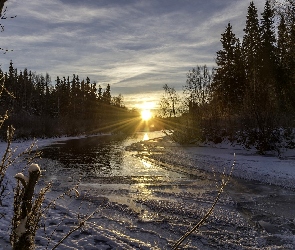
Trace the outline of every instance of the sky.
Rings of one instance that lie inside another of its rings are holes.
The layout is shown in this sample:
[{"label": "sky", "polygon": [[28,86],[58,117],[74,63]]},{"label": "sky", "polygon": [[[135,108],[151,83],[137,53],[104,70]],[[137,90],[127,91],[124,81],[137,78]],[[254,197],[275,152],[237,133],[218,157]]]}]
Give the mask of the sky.
[{"label": "sky", "polygon": [[[242,37],[246,19],[247,9],[251,0],[117,0],[25,0],[8,0],[6,17],[18,16],[12,19],[1,20],[5,28],[0,35],[0,48],[14,50],[1,55],[0,63],[3,70],[7,71],[11,59],[18,70],[27,69],[40,74],[49,73],[53,84],[57,77],[78,75],[81,80],[88,76],[92,82],[96,82],[104,88],[110,83],[112,96],[122,94],[126,107],[138,107],[145,102],[159,102],[165,84],[176,89],[180,94],[186,81],[186,73],[198,65],[206,65],[211,68],[215,66],[216,53],[221,47],[220,39],[229,21],[233,26],[233,31],[238,37]],[[254,1],[259,13],[263,11],[265,0]]]}]

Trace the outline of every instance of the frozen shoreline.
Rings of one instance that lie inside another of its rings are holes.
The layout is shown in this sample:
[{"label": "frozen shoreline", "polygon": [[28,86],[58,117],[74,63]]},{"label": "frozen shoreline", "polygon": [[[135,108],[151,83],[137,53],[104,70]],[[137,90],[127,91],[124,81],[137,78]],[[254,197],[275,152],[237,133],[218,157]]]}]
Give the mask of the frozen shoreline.
[{"label": "frozen shoreline", "polygon": [[[261,181],[261,182],[272,185],[278,185],[287,188],[295,189],[295,149],[285,151],[283,159],[273,155],[262,156],[257,154],[255,149],[245,149],[241,146],[233,146],[228,142],[224,142],[219,144],[203,145],[198,146],[192,145],[182,146],[169,141],[169,139],[165,138],[161,140],[151,140],[152,144],[145,140],[143,143],[149,144],[154,148],[158,146],[168,148],[166,155],[162,155],[160,160],[169,162],[176,164],[183,164],[191,168],[198,168],[210,172],[214,171],[223,172],[224,168],[229,169],[235,161],[233,176],[244,179]],[[61,143],[67,140],[85,138],[89,136],[76,136],[72,137],[65,137],[45,139],[36,139],[36,149],[57,143]],[[17,152],[22,152],[31,145],[34,140],[27,140],[29,141],[17,142],[13,142],[12,148],[17,148]],[[0,142],[0,152],[4,151],[6,144],[5,142]],[[173,149],[177,146],[177,150]]]},{"label": "frozen shoreline", "polygon": [[[258,155],[255,149],[245,149],[239,145],[233,146],[230,142],[225,142],[218,144],[204,144],[199,146],[191,145],[182,146],[172,142],[171,142],[166,138],[157,143],[168,150],[162,155],[153,154],[152,158],[165,162],[173,164],[183,165],[191,169],[197,168],[209,172],[217,172],[221,173],[225,170],[228,171],[234,163],[233,177],[242,178],[242,179],[259,181],[266,184],[273,185],[277,185],[286,188],[295,189],[295,149],[284,151],[284,157],[279,158],[274,155]],[[146,142],[147,146],[150,143]],[[154,149],[157,146],[153,145]]]},{"label": "frozen shoreline", "polygon": [[[214,171],[223,172],[225,168],[230,169],[235,159],[236,162],[233,175],[240,178],[252,180],[258,180],[264,183],[277,185],[292,189],[295,188],[295,151],[291,150],[285,153],[285,159],[280,159],[274,156],[262,156],[255,154],[255,150],[246,150],[240,147],[234,147],[227,143],[214,145],[190,146],[181,146],[171,142],[166,138],[158,138],[153,140],[141,142],[134,146],[133,150],[140,152],[142,147],[149,151],[155,153],[151,155],[153,159],[173,165],[185,166],[187,170],[196,168],[210,172]],[[144,223],[132,224],[128,220],[134,220],[133,216],[123,222],[118,221],[117,227],[121,224],[122,230],[125,231],[125,223],[129,224],[131,235],[118,236],[113,230],[107,229],[108,223],[117,223],[112,216],[117,213],[119,217],[121,212],[128,208],[121,204],[113,204],[106,211],[96,216],[88,222],[86,231],[80,231],[76,233],[65,242],[60,249],[107,249],[111,246],[114,249],[161,249],[161,248],[149,243],[148,239],[149,235],[157,235],[156,231],[148,231]],[[66,224],[60,227],[59,230],[66,232],[70,226],[73,226],[78,212],[75,208],[79,206],[79,200],[65,200],[55,208],[57,209],[50,212],[49,229],[59,223],[63,216],[67,215]],[[0,250],[9,249],[9,236],[6,229],[10,227],[11,210],[5,206],[6,218],[1,219],[0,228]],[[85,138],[85,135],[80,137],[67,137],[38,140],[37,145],[39,148],[71,139]],[[270,249],[292,249],[290,242],[295,243],[294,235],[279,236],[286,237],[286,244],[281,247]],[[8,171],[9,179],[15,182],[13,177],[16,172],[23,168],[22,163],[18,163]],[[13,143],[12,147],[18,147],[18,152],[20,152],[29,146],[31,141]],[[146,201],[140,201],[147,206],[162,206],[161,203],[157,204],[156,200],[151,199]],[[45,244],[46,236],[42,233],[36,237],[38,244]],[[226,217],[228,213],[218,209],[215,210],[219,218]],[[46,199],[49,199],[57,195],[56,191],[52,191]],[[190,197],[191,201],[188,203],[194,208],[198,203],[194,205],[194,198]],[[148,227],[157,226],[159,222],[156,221],[151,224],[147,223]],[[232,201],[223,201],[225,206],[231,206]],[[0,143],[0,153],[5,147],[5,143]],[[232,215],[235,220],[242,222],[242,218]],[[181,203],[179,208],[175,207],[176,211],[181,215]],[[94,204],[98,204],[101,198],[98,192],[97,200]],[[162,194],[164,199],[175,199],[166,195]],[[204,196],[199,200],[208,199],[210,196]],[[166,239],[167,243],[171,244],[171,240]],[[164,155],[156,153],[161,152],[165,151]],[[98,243],[101,248],[96,248]],[[245,235],[244,241],[248,241]],[[213,249],[209,247],[203,249]],[[36,249],[42,249],[41,246]],[[90,210],[96,209],[91,207]]]}]

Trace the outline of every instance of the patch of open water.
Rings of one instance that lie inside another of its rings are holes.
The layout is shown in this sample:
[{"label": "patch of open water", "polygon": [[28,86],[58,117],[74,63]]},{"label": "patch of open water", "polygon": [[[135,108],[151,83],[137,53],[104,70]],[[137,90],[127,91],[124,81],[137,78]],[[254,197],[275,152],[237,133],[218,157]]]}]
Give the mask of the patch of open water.
[{"label": "patch of open water", "polygon": [[[123,234],[134,235],[134,228],[140,230],[142,234],[137,236],[154,244],[154,249],[166,249],[207,212],[217,194],[216,180],[212,174],[197,170],[192,174],[190,170],[182,169],[175,165],[164,165],[160,162],[154,161],[145,156],[152,154],[160,154],[165,151],[165,147],[157,145],[157,138],[163,135],[160,131],[149,133],[138,133],[132,137],[122,138],[115,136],[100,136],[66,141],[61,144],[53,145],[42,149],[44,167],[46,168],[45,179],[55,181],[57,189],[69,186],[74,181],[81,179],[80,189],[90,192],[92,199],[106,197],[113,206],[112,209],[103,211],[103,216],[108,219],[104,227],[114,227],[114,223],[124,224],[128,220],[132,225],[133,230],[121,229]],[[255,249],[263,247],[272,247],[272,249],[293,249],[295,229],[294,220],[295,216],[295,203],[293,202],[295,195],[293,191],[262,184],[258,182],[241,180],[233,178],[220,200],[207,224],[201,227],[199,231],[191,237],[184,249],[213,249],[227,247],[227,249]],[[147,138],[151,141],[144,143]],[[133,214],[130,218],[130,210]]]}]

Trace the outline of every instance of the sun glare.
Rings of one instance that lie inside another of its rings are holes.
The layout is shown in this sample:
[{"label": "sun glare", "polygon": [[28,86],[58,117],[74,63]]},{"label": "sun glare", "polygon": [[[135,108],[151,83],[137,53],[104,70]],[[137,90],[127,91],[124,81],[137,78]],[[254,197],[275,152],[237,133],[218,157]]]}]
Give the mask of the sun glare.
[{"label": "sun glare", "polygon": [[150,119],[151,119],[152,115],[151,111],[148,109],[144,109],[146,110],[142,110],[141,113],[142,120],[147,121]]}]

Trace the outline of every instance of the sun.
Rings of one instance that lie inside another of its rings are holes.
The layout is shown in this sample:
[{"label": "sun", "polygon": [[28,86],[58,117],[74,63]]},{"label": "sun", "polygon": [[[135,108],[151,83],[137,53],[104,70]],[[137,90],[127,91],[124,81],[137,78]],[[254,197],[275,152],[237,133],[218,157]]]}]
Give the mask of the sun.
[{"label": "sun", "polygon": [[145,109],[141,111],[141,116],[142,120],[147,121],[152,118],[152,114],[150,110],[149,109]]},{"label": "sun", "polygon": [[141,110],[141,119],[144,121],[149,121],[152,117],[153,119],[153,112],[151,112],[155,109],[156,103],[151,101],[150,101],[148,102],[144,102],[138,105],[139,110]]}]

